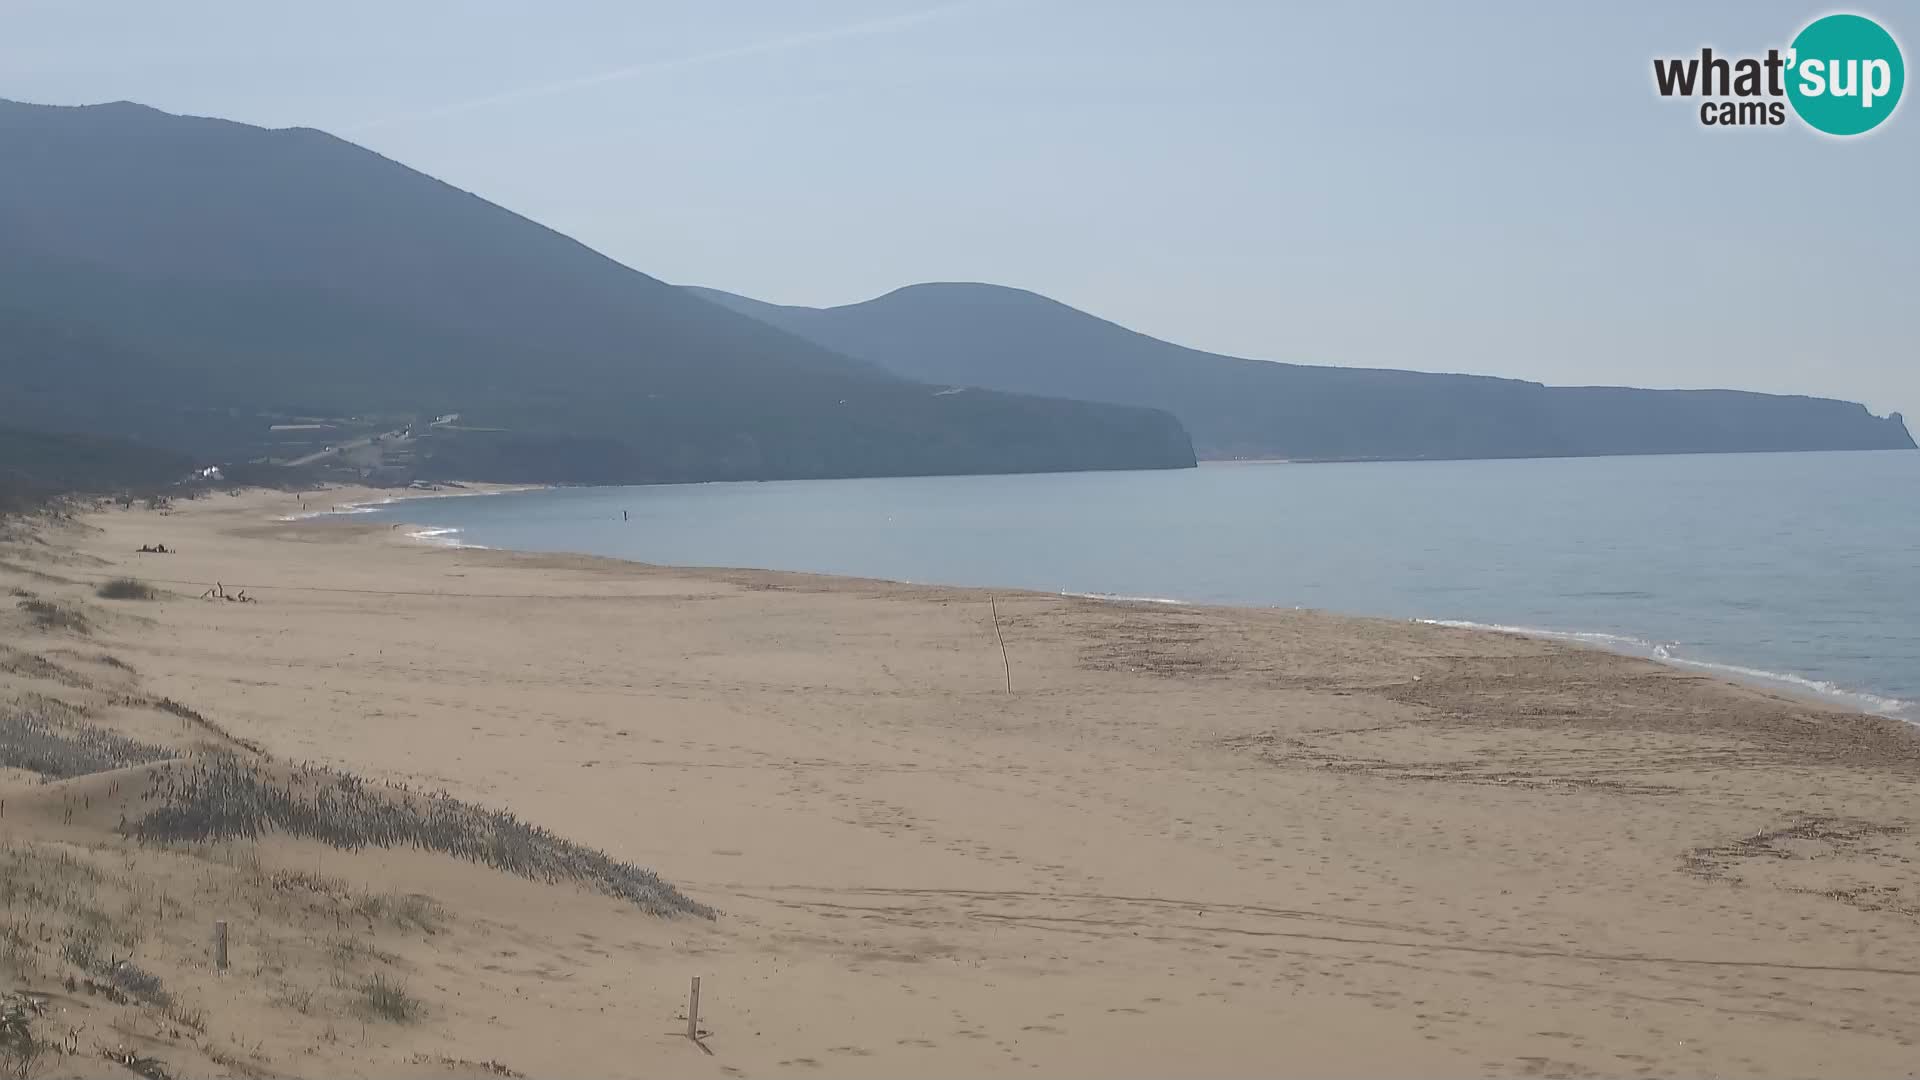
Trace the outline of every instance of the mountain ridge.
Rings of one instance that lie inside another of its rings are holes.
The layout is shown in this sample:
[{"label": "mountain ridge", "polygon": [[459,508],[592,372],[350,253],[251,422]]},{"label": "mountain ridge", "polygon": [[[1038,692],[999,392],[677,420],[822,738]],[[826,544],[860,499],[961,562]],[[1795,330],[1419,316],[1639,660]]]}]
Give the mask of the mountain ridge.
[{"label": "mountain ridge", "polygon": [[315,128],[266,129],[215,118],[181,117],[136,104],[45,106],[0,102],[0,318],[0,422],[121,437],[133,431],[157,445],[216,455],[270,454],[273,414],[424,416],[461,412],[472,420],[465,434],[437,431],[425,469],[488,479],[637,482],[1191,466],[1187,433],[1164,411],[992,392],[951,396],[699,299],[479,196]]},{"label": "mountain ridge", "polygon": [[682,286],[704,298],[901,374],[928,382],[1075,396],[1116,403],[1154,402],[1182,419],[1201,458],[1275,457],[1304,460],[1344,460],[1568,456],[1838,449],[1912,449],[1915,444],[1899,413],[1877,418],[1861,404],[1817,397],[1716,389],[1666,390],[1601,386],[1561,386],[1487,375],[1305,365],[1211,353],[1164,341],[1028,290],[975,282],[925,282],[898,288],[868,300],[826,308],[774,304],[703,286]]}]

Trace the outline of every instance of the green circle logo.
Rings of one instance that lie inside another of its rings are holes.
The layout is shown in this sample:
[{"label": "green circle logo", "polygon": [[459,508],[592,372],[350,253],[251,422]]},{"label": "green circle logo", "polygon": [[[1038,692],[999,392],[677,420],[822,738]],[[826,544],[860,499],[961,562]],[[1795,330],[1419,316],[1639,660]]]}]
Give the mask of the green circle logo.
[{"label": "green circle logo", "polygon": [[1861,135],[1882,123],[1897,107],[1904,85],[1904,62],[1896,40],[1875,21],[1855,14],[1836,14],[1820,18],[1802,29],[1791,44],[1787,95],[1796,113],[1811,127],[1833,136]]}]

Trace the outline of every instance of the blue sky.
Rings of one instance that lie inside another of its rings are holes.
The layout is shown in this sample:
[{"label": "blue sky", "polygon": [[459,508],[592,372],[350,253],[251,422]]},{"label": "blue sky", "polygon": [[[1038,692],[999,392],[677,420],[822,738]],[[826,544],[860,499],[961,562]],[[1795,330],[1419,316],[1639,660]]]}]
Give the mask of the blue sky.
[{"label": "blue sky", "polygon": [[[327,129],[566,232],[645,273],[788,303],[843,304],[922,280],[979,280],[1025,287],[1168,340],[1229,353],[1294,361],[1481,372],[1552,382],[1731,387],[1840,396],[1920,416],[1919,104],[1910,102],[1871,136],[1835,141],[1799,128],[1703,129],[1692,105],[1653,94],[1651,58],[1778,47],[1827,6],[1795,3],[1439,4],[1069,0],[730,2],[355,0],[299,5],[183,0],[0,0],[0,97],[64,104],[130,99],[173,111]],[[1891,4],[1853,9],[1880,18],[1914,55],[1920,10]]]}]

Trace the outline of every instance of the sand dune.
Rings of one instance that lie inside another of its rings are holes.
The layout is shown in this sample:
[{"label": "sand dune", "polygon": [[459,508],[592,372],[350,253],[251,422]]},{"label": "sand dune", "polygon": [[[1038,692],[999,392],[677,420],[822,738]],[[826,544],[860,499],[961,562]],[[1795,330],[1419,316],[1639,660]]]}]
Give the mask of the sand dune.
[{"label": "sand dune", "polygon": [[[184,754],[233,753],[283,769],[322,766],[500,809],[655,872],[718,915],[662,918],[573,882],[543,883],[413,848],[346,851],[277,833],[258,842],[145,848],[117,835],[149,761],[46,785],[18,770],[0,773],[8,880],[64,882],[95,905],[184,1008],[202,1010],[203,1033],[153,1007],[66,990],[60,940],[38,941],[27,983],[88,1026],[66,1072],[127,1075],[92,1046],[133,1044],[180,1075],[918,1075],[1886,1075],[1909,1072],[1920,1024],[1920,894],[1912,813],[1920,745],[1904,727],[1604,653],[1492,634],[1304,613],[1150,606],[755,572],[696,572],[586,559],[443,549],[349,519],[286,522],[294,496],[251,492],[157,512],[107,510],[5,545],[0,581],[74,617],[0,609],[0,701],[72,706],[71,720]],[[420,1012],[403,1023],[368,1011],[373,977],[403,984]],[[168,591],[160,601],[104,601],[92,587],[128,573]],[[684,1039],[686,982],[701,975],[707,1054]],[[207,927],[228,917],[235,962],[218,975],[207,958]],[[257,604],[196,600],[216,580]]]}]

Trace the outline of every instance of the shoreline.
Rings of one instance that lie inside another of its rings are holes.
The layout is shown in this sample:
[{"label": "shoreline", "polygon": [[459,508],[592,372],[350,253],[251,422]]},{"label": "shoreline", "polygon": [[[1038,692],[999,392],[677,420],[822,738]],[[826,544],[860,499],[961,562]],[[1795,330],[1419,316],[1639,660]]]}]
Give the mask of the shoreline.
[{"label": "shoreline", "polygon": [[[532,560],[554,559],[607,564],[641,571],[731,581],[742,577],[833,584],[838,587],[869,587],[943,591],[969,595],[1074,600],[1125,607],[1180,609],[1231,616],[1237,613],[1284,613],[1389,626],[1419,626],[1548,644],[1614,657],[1653,663],[1672,670],[1704,672],[1706,677],[1729,689],[1762,694],[1785,702],[1887,721],[1920,734],[1920,721],[1866,706],[1863,701],[1879,702],[1893,709],[1912,709],[1916,703],[1808,679],[1795,673],[1774,672],[1668,655],[1659,643],[1609,633],[1524,627],[1442,618],[1403,618],[1301,606],[1197,602],[1184,599],[922,581],[763,567],[659,563],[588,552],[552,552],[505,548],[444,539],[422,533],[458,533],[464,530],[412,522],[417,531],[400,534],[425,550],[481,552]],[[291,526],[317,525],[334,518],[348,523],[358,512],[438,499],[489,496],[561,489],[562,485],[462,483],[463,491],[419,491],[340,503],[338,508],[271,520]],[[337,490],[380,493],[384,490],[344,485]],[[1654,650],[1652,656],[1623,647],[1629,644]]]},{"label": "shoreline", "polygon": [[[425,1002],[424,1020],[357,1042],[324,1038],[345,992],[320,984],[311,1016],[282,1006],[252,922],[236,922],[236,973],[214,980],[199,919],[139,954],[180,994],[207,1003],[213,1030],[258,1032],[276,1073],[485,1075],[483,1068],[420,1071],[419,1059],[499,1062],[530,1075],[641,1071],[714,1075],[1188,1075],[1893,1074],[1920,1039],[1920,822],[1920,735],[1904,725],[1591,648],[1505,635],[1307,611],[1145,604],[750,570],[688,570],[605,558],[434,547],[361,517],[275,521],[294,495],[247,493],[153,511],[102,510],[7,550],[0,580],[85,615],[87,633],[2,625],[8,660],[0,688],[36,700],[78,692],[32,672],[70,669],[180,705],[274,756],[491,806],[646,868],[720,914],[716,923],[652,919],[563,887],[537,886],[422,852],[339,853],[264,837],[251,851],[273,873],[344,877],[379,895],[425,894],[445,909],[435,934],[380,924],[359,931]],[[59,816],[88,780],[7,789],[7,843],[107,844],[101,862],[118,866],[109,810],[96,840]],[[153,602],[99,600],[94,582],[123,577],[246,582],[256,604],[200,602],[185,585]],[[708,1058],[673,1033],[691,975],[702,975]],[[87,715],[143,733],[116,688]],[[135,851],[127,858],[184,860],[183,883],[207,874],[204,857]],[[133,554],[157,538],[174,554]]]},{"label": "shoreline", "polygon": [[[391,489],[358,487],[349,485],[324,486],[313,490],[317,493],[338,490],[381,494],[380,498],[359,498],[354,501],[333,504],[329,509],[305,511],[273,518],[277,521],[292,522],[369,512],[385,506],[426,499],[488,496],[530,491],[554,490],[555,485],[533,484],[494,484],[482,482],[462,482],[448,485],[463,489],[455,491],[405,488],[394,494]],[[267,491],[273,489],[250,489],[258,491]],[[300,496],[306,492],[294,492]]]},{"label": "shoreline", "polygon": [[[1057,592],[996,585],[966,585],[943,582],[897,580],[848,574],[848,580],[883,581],[909,585],[1025,592],[1111,602],[1238,610],[1296,610],[1393,622],[1403,621],[1567,643],[1711,674],[1736,685],[1765,689],[1826,707],[1836,707],[1920,727],[1920,703],[1873,690],[1845,686],[1792,671],[1774,671],[1726,660],[1673,655],[1679,643],[1608,632],[1519,626],[1450,617],[1414,617],[1405,619],[1368,613],[1283,605],[1201,602],[1174,597],[1136,596],[1062,590]],[[457,493],[425,492],[345,505],[349,508],[312,516],[352,515],[353,513],[430,499],[554,490],[554,485],[494,485],[485,490]],[[425,544],[446,549],[522,551],[462,541],[455,538],[465,530],[419,521],[407,536]],[[610,559],[644,566],[701,571],[787,573],[811,573],[774,568],[664,564],[577,551],[564,554]]]}]

